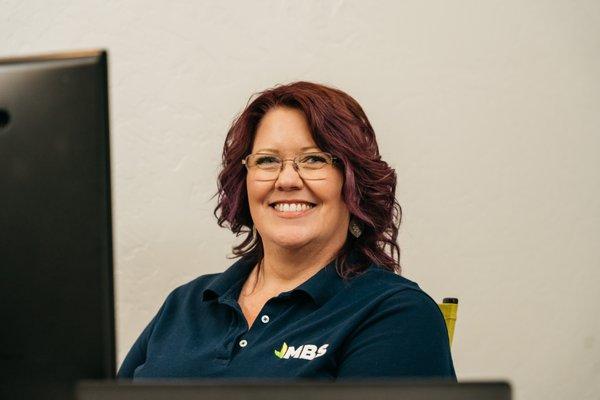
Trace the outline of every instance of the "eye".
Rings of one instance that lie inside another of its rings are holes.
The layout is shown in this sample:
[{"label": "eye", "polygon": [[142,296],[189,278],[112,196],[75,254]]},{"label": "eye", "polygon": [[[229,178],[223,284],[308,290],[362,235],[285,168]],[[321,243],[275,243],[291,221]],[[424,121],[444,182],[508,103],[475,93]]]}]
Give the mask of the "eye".
[{"label": "eye", "polygon": [[280,161],[278,157],[271,155],[258,155],[255,160],[256,164],[260,166],[270,166],[275,165],[280,163]]},{"label": "eye", "polygon": [[304,164],[312,164],[310,165],[319,164],[323,164],[327,163],[327,162],[326,158],[322,155],[318,154],[309,154],[311,155],[306,155],[301,158],[300,162]]}]

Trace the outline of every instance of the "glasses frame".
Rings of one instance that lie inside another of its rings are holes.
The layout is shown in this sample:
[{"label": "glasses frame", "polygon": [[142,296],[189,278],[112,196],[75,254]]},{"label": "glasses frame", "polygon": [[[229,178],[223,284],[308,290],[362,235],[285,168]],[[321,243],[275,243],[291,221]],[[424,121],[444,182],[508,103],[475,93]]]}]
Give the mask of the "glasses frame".
[{"label": "glasses frame", "polygon": [[248,159],[252,156],[260,155],[273,156],[281,159],[281,165],[278,172],[277,170],[277,176],[272,180],[276,180],[283,169],[284,169],[286,161],[292,161],[292,164],[295,171],[302,177],[301,173],[302,169],[299,164],[299,158],[309,155],[323,154],[328,156],[331,160],[331,163],[327,163],[321,168],[316,169],[319,170],[325,168],[328,166],[334,166],[339,159],[335,157],[328,152],[308,152],[306,153],[302,153],[297,155],[293,158],[281,158],[279,155],[270,153],[255,153],[247,155],[241,162],[246,168],[249,172],[251,168],[256,168],[261,169],[256,165],[251,167],[248,163]]}]

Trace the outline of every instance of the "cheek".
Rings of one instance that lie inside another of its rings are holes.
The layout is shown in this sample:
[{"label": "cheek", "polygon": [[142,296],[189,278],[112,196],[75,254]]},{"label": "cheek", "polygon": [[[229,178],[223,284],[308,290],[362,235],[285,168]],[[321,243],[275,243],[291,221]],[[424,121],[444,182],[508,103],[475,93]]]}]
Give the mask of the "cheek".
[{"label": "cheek", "polygon": [[344,202],[340,196],[332,205],[333,217],[338,220],[343,220],[347,219],[349,215],[349,211],[345,203]]},{"label": "cheek", "polygon": [[269,193],[269,189],[268,185],[262,184],[258,184],[254,182],[246,182],[246,188],[248,203],[250,210],[251,216],[256,217],[256,213],[260,211],[262,204],[266,199],[267,194]]},{"label": "cheek", "polygon": [[331,208],[329,209],[332,211],[336,218],[343,216],[349,212],[347,207],[343,199],[343,180],[340,173],[340,177],[323,188],[323,199],[327,201],[327,202]]},{"label": "cheek", "polygon": [[261,186],[254,182],[246,181],[246,188],[248,200],[250,204],[258,202],[262,201],[261,200],[263,190],[261,190]]}]

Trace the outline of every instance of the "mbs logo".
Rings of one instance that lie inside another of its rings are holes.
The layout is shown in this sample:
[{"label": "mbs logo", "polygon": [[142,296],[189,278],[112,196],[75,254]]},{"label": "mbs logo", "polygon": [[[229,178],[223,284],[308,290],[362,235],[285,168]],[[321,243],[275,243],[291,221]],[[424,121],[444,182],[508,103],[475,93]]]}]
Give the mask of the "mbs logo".
[{"label": "mbs logo", "polygon": [[325,344],[319,347],[315,345],[311,344],[307,344],[297,347],[289,346],[284,342],[280,350],[274,350],[275,356],[281,359],[285,359],[294,358],[299,359],[312,360],[325,354],[329,345],[330,344]]}]

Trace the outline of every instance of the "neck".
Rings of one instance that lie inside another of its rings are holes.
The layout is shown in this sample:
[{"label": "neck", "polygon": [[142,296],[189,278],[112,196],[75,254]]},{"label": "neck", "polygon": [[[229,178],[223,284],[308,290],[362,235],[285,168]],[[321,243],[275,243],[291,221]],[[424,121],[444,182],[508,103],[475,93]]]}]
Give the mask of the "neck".
[{"label": "neck", "polygon": [[271,245],[267,243],[263,243],[264,253],[264,257],[259,269],[252,272],[258,272],[255,289],[276,293],[291,290],[307,280],[334,259],[344,243],[322,247],[315,249],[308,246],[297,249],[286,249]]}]

